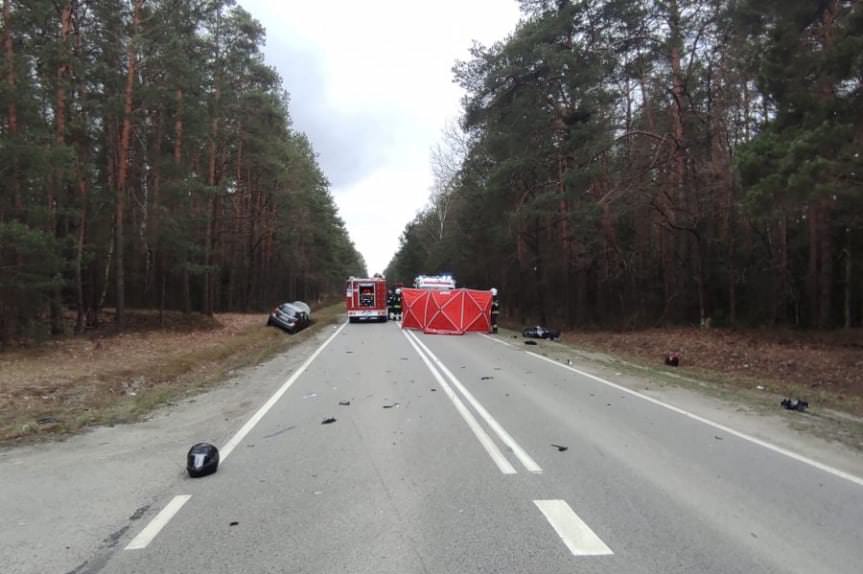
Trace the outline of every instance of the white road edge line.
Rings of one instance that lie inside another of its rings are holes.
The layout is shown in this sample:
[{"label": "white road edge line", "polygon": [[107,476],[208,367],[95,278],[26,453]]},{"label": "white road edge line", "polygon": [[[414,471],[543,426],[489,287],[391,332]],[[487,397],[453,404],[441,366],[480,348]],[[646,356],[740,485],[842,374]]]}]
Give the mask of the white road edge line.
[{"label": "white road edge line", "polygon": [[534,502],[574,556],[594,556],[613,555],[613,551],[609,548],[571,508],[565,500],[534,500]]},{"label": "white road edge line", "polygon": [[318,348],[260,408],[234,435],[225,445],[220,451],[220,463],[224,463],[225,460],[235,448],[277,402],[296,381],[336,336],[338,336],[348,323],[346,322],[341,325],[334,333],[321,344]]},{"label": "white road edge line", "polygon": [[494,342],[508,347],[512,347],[513,346],[509,343],[505,341],[499,340],[498,338],[488,335],[484,333],[479,333],[481,336]]},{"label": "white road edge line", "polygon": [[402,332],[420,357],[446,394],[452,402],[457,410],[496,465],[503,474],[516,474],[516,470],[485,431],[463,403],[408,334],[407,330]]},{"label": "white road edge line", "polygon": [[454,375],[414,333],[409,334],[413,338],[435,363],[467,400],[470,404],[506,446],[510,448],[516,457],[529,472],[538,474],[542,473],[542,469],[512,437],[476,399]]},{"label": "white road edge line", "polygon": [[581,375],[657,405],[676,413],[714,428],[787,457],[863,487],[863,478],[842,470],[817,461],[761,439],[733,429],[729,427],[641,393],[591,374],[561,363],[547,357],[528,351],[527,354],[539,359]]},{"label": "white road edge line", "polygon": [[125,548],[125,550],[134,550],[146,548],[150,543],[173,517],[188,501],[192,495],[176,495],[150,522]]}]

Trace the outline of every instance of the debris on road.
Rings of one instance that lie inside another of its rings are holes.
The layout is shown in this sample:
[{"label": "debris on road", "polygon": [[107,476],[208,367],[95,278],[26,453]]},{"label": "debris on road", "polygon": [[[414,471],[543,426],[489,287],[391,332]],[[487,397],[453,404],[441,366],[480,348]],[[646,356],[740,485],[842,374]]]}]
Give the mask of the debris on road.
[{"label": "debris on road", "polygon": [[762,391],[766,390],[766,388],[762,385],[758,385],[757,384],[756,389]]},{"label": "debris on road", "polygon": [[384,406],[382,408],[386,409],[397,408],[400,406],[399,402],[394,402],[394,403],[382,405]]},{"label": "debris on road", "polygon": [[795,410],[801,412],[805,412],[809,405],[808,401],[797,399],[792,399],[786,398],[781,401],[781,406],[788,410]]},{"label": "debris on road", "polygon": [[714,435],[714,439],[722,441],[723,439],[724,438],[718,435]]},{"label": "debris on road", "polygon": [[674,351],[672,352],[666,353],[664,362],[666,366],[678,367],[680,362],[680,356],[679,352]]},{"label": "debris on road", "polygon": [[568,450],[567,446],[551,443],[551,446],[555,448],[560,452],[564,452]]},{"label": "debris on road", "polygon": [[489,380],[493,380],[495,378],[492,376],[482,376],[481,379],[483,381]]},{"label": "debris on road", "polygon": [[36,422],[41,425],[52,424],[57,423],[60,421],[55,417],[51,416],[48,416],[44,417],[38,418]]},{"label": "debris on road", "polygon": [[328,417],[328,418],[323,419],[321,423],[322,425],[329,424],[336,422],[336,418],[332,417]]},{"label": "debris on road", "polygon": [[239,525],[239,522],[237,521],[231,521],[229,524],[231,527]]},{"label": "debris on road", "polygon": [[339,401],[339,406],[350,406],[351,402],[349,401]]},{"label": "debris on road", "polygon": [[435,392],[438,390],[435,388],[431,388],[430,390],[431,392]]},{"label": "debris on road", "polygon": [[318,394],[313,392],[313,393],[304,394],[303,399],[310,399],[317,398],[318,396]]},{"label": "debris on road", "polygon": [[217,472],[219,461],[219,451],[214,445],[204,442],[194,444],[187,453],[187,471],[190,477],[195,478],[206,476]]},{"label": "debris on road", "polygon": [[266,435],[262,438],[267,439],[272,438],[279,435],[294,429],[296,427],[294,424],[283,429],[277,431],[268,435]]},{"label": "debris on road", "polygon": [[523,342],[526,345],[533,345],[533,346],[537,345],[537,342],[533,340],[528,340]]}]

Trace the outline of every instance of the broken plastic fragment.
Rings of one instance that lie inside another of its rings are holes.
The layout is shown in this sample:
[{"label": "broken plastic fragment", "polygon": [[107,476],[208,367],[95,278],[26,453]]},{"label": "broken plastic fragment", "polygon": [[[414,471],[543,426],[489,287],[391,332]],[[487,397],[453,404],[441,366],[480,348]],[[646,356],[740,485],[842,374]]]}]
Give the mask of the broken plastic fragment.
[{"label": "broken plastic fragment", "polygon": [[350,401],[339,401],[339,406],[350,406]]},{"label": "broken plastic fragment", "polygon": [[329,417],[322,420],[321,424],[330,424],[336,422],[336,418],[332,417]]},{"label": "broken plastic fragment", "polygon": [[563,445],[559,445],[557,444],[551,443],[551,446],[555,448],[560,452],[563,452],[568,450],[568,447]]}]

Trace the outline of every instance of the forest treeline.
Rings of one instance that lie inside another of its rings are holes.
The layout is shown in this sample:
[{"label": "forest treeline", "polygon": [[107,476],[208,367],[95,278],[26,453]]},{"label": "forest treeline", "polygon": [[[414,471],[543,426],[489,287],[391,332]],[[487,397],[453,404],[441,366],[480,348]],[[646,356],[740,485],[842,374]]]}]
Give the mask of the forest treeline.
[{"label": "forest treeline", "polygon": [[116,309],[114,320],[122,326],[128,307],[193,311],[248,310],[295,298],[311,300],[341,290],[345,275],[364,272],[364,263],[349,238],[307,137],[291,128],[287,94],[276,71],[265,64],[260,49],[266,36],[262,26],[231,0],[2,0],[0,89],[0,336],[4,340],[49,330],[55,334],[83,329],[98,322],[102,308]]},{"label": "forest treeline", "polygon": [[450,131],[433,157],[436,181],[429,206],[406,227],[387,275],[406,282],[417,273],[452,272],[463,285],[500,288],[504,307],[515,318],[577,325],[730,324],[818,327],[860,326],[863,304],[863,2],[846,0],[521,0],[522,20],[510,37],[492,46],[475,46],[469,59],[454,67],[455,79],[467,91],[459,130]]}]

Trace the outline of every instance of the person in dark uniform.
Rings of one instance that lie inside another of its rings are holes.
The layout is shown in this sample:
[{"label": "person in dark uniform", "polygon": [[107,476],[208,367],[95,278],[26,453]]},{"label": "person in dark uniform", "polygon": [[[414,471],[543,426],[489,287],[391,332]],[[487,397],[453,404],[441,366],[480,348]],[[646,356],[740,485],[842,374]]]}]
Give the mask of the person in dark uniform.
[{"label": "person in dark uniform", "polygon": [[393,311],[395,320],[402,320],[402,304],[401,289],[397,288],[395,291],[393,303]]},{"label": "person in dark uniform", "polygon": [[387,295],[387,302],[388,316],[390,320],[395,320],[395,309],[394,307],[395,297],[393,289],[389,289]]},{"label": "person in dark uniform", "polygon": [[491,323],[492,333],[498,333],[498,318],[500,311],[500,305],[498,296],[498,292],[496,288],[492,288],[490,291],[492,295],[491,318]]}]

